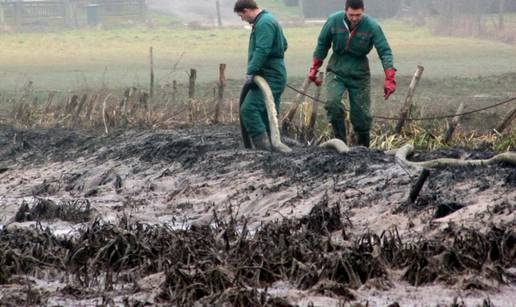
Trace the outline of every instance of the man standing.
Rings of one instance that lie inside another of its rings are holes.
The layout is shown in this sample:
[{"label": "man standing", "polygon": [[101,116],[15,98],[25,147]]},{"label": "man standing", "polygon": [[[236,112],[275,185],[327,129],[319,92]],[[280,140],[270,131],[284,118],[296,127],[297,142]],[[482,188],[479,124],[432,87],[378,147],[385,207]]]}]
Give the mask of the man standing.
[{"label": "man standing", "polygon": [[287,76],[284,60],[284,54],[287,48],[287,42],[282,29],[277,20],[268,12],[259,8],[254,0],[239,0],[235,2],[234,11],[244,21],[249,22],[252,26],[252,32],[250,36],[248,54],[248,61],[246,77],[246,85],[250,89],[240,108],[240,116],[245,129],[251,138],[256,149],[261,150],[271,150],[271,146],[269,138],[269,123],[263,95],[259,88],[253,84],[253,78],[256,74],[262,76],[268,83],[271,88],[274,97],[276,109],[279,111],[281,96],[285,88]]},{"label": "man standing", "polygon": [[335,13],[328,18],[320,33],[314,54],[313,63],[307,77],[319,87],[321,82],[317,78],[317,73],[332,46],[333,53],[327,66],[327,88],[328,98],[325,108],[336,138],[346,141],[346,130],[344,120],[344,108],[341,100],[346,89],[349,94],[351,120],[359,145],[369,147],[370,138],[369,134],[372,123],[370,112],[370,71],[367,55],[374,45],[380,58],[385,72],[384,97],[386,101],[396,88],[395,75],[396,70],[393,66],[393,59],[392,52],[381,28],[375,20],[364,14],[365,9],[363,0],[346,0],[345,11]]}]

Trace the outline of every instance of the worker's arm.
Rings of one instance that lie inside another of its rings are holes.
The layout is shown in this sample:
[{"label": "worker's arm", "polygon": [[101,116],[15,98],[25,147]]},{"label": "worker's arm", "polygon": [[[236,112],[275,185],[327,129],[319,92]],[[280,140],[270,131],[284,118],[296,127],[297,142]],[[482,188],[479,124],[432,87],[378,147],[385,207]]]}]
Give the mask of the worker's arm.
[{"label": "worker's arm", "polygon": [[322,28],[317,41],[317,45],[313,55],[314,58],[320,60],[322,63],[326,57],[330,48],[331,48],[332,39],[331,26],[329,21],[327,21]]},{"label": "worker's arm", "polygon": [[260,71],[268,59],[271,53],[273,45],[274,39],[275,27],[274,23],[269,21],[257,23],[255,30],[255,49],[251,58],[248,64],[247,75],[257,75]]},{"label": "worker's arm", "polygon": [[373,32],[373,42],[374,46],[377,51],[378,55],[381,60],[384,70],[392,69],[394,68],[393,61],[393,56],[392,51],[384,34],[380,26],[377,26]]},{"label": "worker's arm", "polygon": [[332,36],[330,23],[328,20],[323,27],[319,35],[316,48],[314,52],[312,65],[309,71],[308,75],[308,79],[313,82],[318,86],[322,85],[322,81],[318,80],[317,77],[318,71],[327,55],[332,43]]},{"label": "worker's arm", "polygon": [[386,100],[395,92],[396,88],[396,82],[395,78],[396,70],[393,64],[393,58],[392,51],[382,30],[380,26],[378,26],[373,33],[373,42],[378,54],[380,58],[385,72],[384,91],[384,99]]}]

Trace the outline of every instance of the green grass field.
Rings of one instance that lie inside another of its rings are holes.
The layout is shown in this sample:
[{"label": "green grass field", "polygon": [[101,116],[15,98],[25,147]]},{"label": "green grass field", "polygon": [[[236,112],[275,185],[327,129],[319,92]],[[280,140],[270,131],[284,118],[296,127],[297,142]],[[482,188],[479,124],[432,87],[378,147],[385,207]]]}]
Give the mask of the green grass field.
[{"label": "green grass field", "polygon": [[[242,79],[245,70],[247,46],[249,31],[243,28],[234,28],[199,30],[137,27],[129,29],[72,31],[57,33],[0,34],[0,90],[12,92],[17,91],[30,80],[37,89],[68,90],[78,88],[92,88],[104,85],[111,87],[122,87],[130,85],[146,86],[148,82],[149,46],[154,47],[157,81],[162,84],[173,81],[184,82],[188,77],[185,72],[192,68],[198,69],[198,80],[208,82],[216,79],[219,63],[226,63],[228,67],[227,76],[231,79]],[[384,22],[384,30],[392,46],[399,75],[411,76],[418,64],[425,66],[425,78],[471,77],[495,75],[516,71],[516,46],[493,41],[470,38],[436,37],[423,28],[415,28],[399,22]],[[285,31],[290,45],[286,59],[290,78],[298,78],[304,76],[311,61],[311,56],[320,26],[287,27]],[[370,56],[374,75],[381,75],[380,64],[374,50]]]}]

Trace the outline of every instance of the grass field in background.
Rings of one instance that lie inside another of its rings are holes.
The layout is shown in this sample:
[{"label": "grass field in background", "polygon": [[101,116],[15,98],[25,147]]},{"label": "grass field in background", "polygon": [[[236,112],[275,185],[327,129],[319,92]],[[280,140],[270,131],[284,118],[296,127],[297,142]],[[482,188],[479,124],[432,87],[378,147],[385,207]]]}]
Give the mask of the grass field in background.
[{"label": "grass field in background", "polygon": [[[242,79],[245,69],[249,30],[242,28],[195,30],[183,28],[153,28],[139,27],[130,29],[73,31],[57,33],[0,34],[0,91],[15,91],[31,80],[36,88],[64,90],[88,87],[97,87],[103,84],[112,87],[122,87],[130,85],[148,85],[149,46],[154,46],[156,75],[159,83],[165,83],[173,80],[186,81],[188,77],[186,71],[192,68],[198,69],[198,77],[201,82],[215,80],[219,63],[226,63],[228,67],[227,76],[231,79]],[[418,64],[425,66],[425,77],[477,77],[516,71],[516,46],[493,41],[470,38],[438,37],[423,28],[410,27],[400,22],[386,22],[383,27],[393,49],[399,75],[411,76]],[[321,25],[302,27],[286,27],[285,32],[289,42],[289,49],[286,57],[289,77],[296,78],[304,76],[310,64],[313,50]],[[370,55],[374,74],[381,74],[381,67],[374,49]]]}]

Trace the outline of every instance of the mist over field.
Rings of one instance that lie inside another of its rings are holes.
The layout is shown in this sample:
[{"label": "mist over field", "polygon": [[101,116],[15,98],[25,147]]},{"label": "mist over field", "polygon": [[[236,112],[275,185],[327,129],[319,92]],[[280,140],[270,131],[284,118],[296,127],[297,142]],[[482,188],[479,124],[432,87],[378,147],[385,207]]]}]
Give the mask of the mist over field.
[{"label": "mist over field", "polygon": [[[179,16],[180,16],[184,23],[193,22],[197,22],[201,24],[217,25],[216,2],[212,0],[153,0],[149,0],[147,3],[150,9],[156,10],[162,12]],[[221,14],[224,24],[231,25],[237,25],[241,23],[240,18],[233,13],[233,8],[235,1],[231,0],[220,0],[220,4]]]},{"label": "mist over field", "polygon": [[[7,18],[4,30],[0,35],[0,88],[10,91],[22,88],[28,81],[33,81],[36,88],[61,90],[79,87],[97,87],[106,82],[115,87],[146,84],[148,79],[149,47],[154,48],[156,78],[158,82],[186,81],[186,71],[192,68],[199,70],[198,81],[209,82],[216,79],[220,62],[228,64],[228,79],[242,79],[246,63],[249,29],[232,11],[234,1],[220,0],[222,28],[217,27],[216,0],[179,1],[147,0],[148,7],[144,19],[127,17],[113,21],[109,19],[95,27],[80,26],[86,17],[79,18],[79,27],[72,26],[61,31],[46,27],[39,19],[32,27],[27,21],[26,30],[16,31]],[[469,78],[516,72],[516,46],[512,39],[516,30],[515,14],[508,12],[503,18],[504,32],[492,27],[500,27],[500,16],[493,10],[487,11],[480,20],[481,26],[475,25],[476,20],[468,15],[464,17],[441,17],[426,7],[414,12],[415,8],[403,2],[391,0],[398,8],[397,12],[383,11],[371,3],[371,10],[375,15],[384,16],[379,19],[393,50],[395,65],[400,76],[412,76],[417,65],[426,66],[425,78],[464,77]],[[318,13],[322,17],[302,19],[303,12],[299,6],[287,6],[284,1],[263,0],[258,3],[276,15],[283,25],[289,44],[286,59],[289,78],[301,78],[307,73],[318,34],[327,11]],[[369,55],[373,75],[381,76],[382,72],[374,49]],[[439,27],[442,22],[448,22],[453,33]],[[443,11],[447,12],[446,7],[442,4]],[[483,32],[477,34],[479,26]],[[86,14],[84,9],[78,13]]]}]

